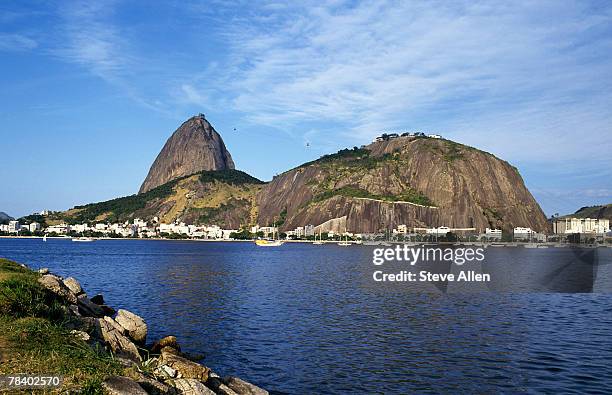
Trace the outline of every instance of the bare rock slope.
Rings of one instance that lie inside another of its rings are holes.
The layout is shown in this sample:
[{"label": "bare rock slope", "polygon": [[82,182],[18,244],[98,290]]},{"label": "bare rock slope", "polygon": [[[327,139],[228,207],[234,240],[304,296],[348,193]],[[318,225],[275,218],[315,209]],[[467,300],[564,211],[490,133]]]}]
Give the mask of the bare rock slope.
[{"label": "bare rock slope", "polygon": [[374,232],[391,229],[403,223],[411,227],[448,226],[455,228],[474,228],[483,230],[487,227],[510,229],[517,226],[526,226],[539,231],[547,230],[546,216],[524,184],[516,168],[488,153],[447,140],[416,137],[402,137],[373,143],[365,147],[340,151],[286,172],[276,177],[262,189],[258,196],[259,224],[283,223],[282,229],[290,229],[307,224],[319,225],[337,217],[349,232]]},{"label": "bare rock slope", "polygon": [[144,193],[175,179],[202,171],[210,171],[234,169],[234,163],[221,137],[202,114],[191,118],[182,124],[167,141],[151,167],[147,176],[140,188],[139,193]]}]

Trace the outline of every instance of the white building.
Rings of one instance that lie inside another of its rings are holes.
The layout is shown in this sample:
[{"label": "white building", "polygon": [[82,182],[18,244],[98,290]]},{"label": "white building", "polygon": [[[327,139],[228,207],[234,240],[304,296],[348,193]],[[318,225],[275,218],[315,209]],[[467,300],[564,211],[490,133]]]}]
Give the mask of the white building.
[{"label": "white building", "polygon": [[486,228],[485,231],[485,237],[488,239],[502,240],[502,230],[500,229],[494,229]]},{"label": "white building", "polygon": [[426,233],[429,234],[445,235],[451,231],[452,230],[448,227],[444,226],[441,226],[437,228],[430,228],[426,229]]},{"label": "white building", "polygon": [[84,223],[86,224],[78,224],[72,225],[70,226],[70,230],[78,233],[82,233],[89,229],[89,228],[88,224]]},{"label": "white building", "polygon": [[407,234],[408,232],[408,230],[407,225],[403,224],[399,225],[398,225],[396,230],[394,230],[394,233],[403,234]]},{"label": "white building", "polygon": [[314,236],[315,234],[315,226],[313,225],[306,225],[304,228],[304,234],[306,237],[310,236]]},{"label": "white building", "polygon": [[9,221],[8,226],[8,232],[11,233],[18,233],[21,227],[19,222],[15,220],[11,221]]},{"label": "white building", "polygon": [[34,222],[33,222],[29,224],[29,231],[32,232],[40,231],[41,227],[40,223]]},{"label": "white building", "polygon": [[437,139],[439,139],[443,136],[436,134],[430,134],[426,137]]},{"label": "white building", "polygon": [[561,219],[558,219],[553,222],[553,232],[557,234],[593,233],[594,234],[604,234],[610,230],[610,224],[608,219],[575,218],[565,218]]},{"label": "white building", "polygon": [[46,228],[46,232],[49,233],[63,234],[67,234],[70,230],[70,226],[64,223],[64,224],[57,225],[53,225]]}]

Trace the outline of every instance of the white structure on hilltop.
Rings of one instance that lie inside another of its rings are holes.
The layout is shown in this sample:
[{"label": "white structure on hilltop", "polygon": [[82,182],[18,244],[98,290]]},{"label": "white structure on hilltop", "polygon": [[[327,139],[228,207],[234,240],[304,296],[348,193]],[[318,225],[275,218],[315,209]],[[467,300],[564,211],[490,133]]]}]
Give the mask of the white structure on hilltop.
[{"label": "white structure on hilltop", "polygon": [[565,218],[561,219],[558,219],[553,222],[553,232],[557,234],[574,234],[578,233],[603,234],[610,231],[610,224],[609,219],[576,218]]},{"label": "white structure on hilltop", "polygon": [[426,137],[437,139],[441,139],[442,137],[441,135],[435,134],[430,134]]}]

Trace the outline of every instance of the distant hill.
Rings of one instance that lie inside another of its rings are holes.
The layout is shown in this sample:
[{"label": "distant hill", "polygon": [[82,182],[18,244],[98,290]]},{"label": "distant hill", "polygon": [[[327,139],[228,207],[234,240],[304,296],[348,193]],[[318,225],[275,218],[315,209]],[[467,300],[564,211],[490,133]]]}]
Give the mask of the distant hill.
[{"label": "distant hill", "polygon": [[330,226],[335,230],[367,233],[388,230],[403,224],[413,227],[447,226],[454,228],[501,228],[507,230],[523,225],[544,232],[548,227],[545,215],[525,185],[517,169],[506,162],[486,152],[448,140],[415,136],[406,136],[375,142],[360,148],[346,149],[300,166],[276,177],[261,190],[258,200],[260,225],[280,221],[284,223],[282,229],[290,229],[307,224],[318,225],[331,220]]},{"label": "distant hill", "polygon": [[583,207],[578,210],[573,214],[565,215],[564,217],[590,218],[601,219],[608,219],[612,221],[612,204],[606,204],[608,205],[603,205],[587,206]]},{"label": "distant hill", "polygon": [[486,152],[445,139],[411,135],[394,137],[388,136],[361,148],[344,149],[286,171],[266,183],[233,168],[234,164],[220,136],[202,115],[188,119],[177,129],[159,154],[138,194],[102,202],[79,206],[65,212],[45,217],[48,224],[63,221],[71,223],[124,222],[139,218],[149,220],[156,216],[164,224],[179,220],[191,224],[213,224],[232,229],[255,224],[264,225],[278,224],[283,231],[310,224],[329,228],[321,229],[362,233],[385,231],[404,224],[410,227],[447,226],[453,228],[499,228],[508,230],[521,225],[539,231],[546,231],[549,225],[543,212],[525,185],[517,169],[508,163]]},{"label": "distant hill", "polygon": [[241,171],[231,169],[215,171],[203,171],[176,179],[143,193],[76,207],[65,212],[52,215],[47,219],[48,224],[64,221],[70,223],[125,222],[138,218],[150,220],[157,216],[161,222],[168,223],[175,221],[181,221],[191,224],[215,224],[227,228],[238,228],[256,221],[255,197],[261,188],[263,182]]},{"label": "distant hill", "polygon": [[14,219],[14,218],[10,216],[4,212],[0,212],[0,224],[4,224],[9,222],[7,221],[10,221]]}]

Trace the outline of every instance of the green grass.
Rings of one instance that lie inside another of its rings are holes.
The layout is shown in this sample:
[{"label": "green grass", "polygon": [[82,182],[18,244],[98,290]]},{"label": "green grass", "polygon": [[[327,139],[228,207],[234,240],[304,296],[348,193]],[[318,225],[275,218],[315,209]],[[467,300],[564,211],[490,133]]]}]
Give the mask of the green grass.
[{"label": "green grass", "polygon": [[325,191],[315,196],[309,203],[317,203],[331,198],[337,196],[341,196],[355,198],[366,198],[394,202],[408,202],[428,206],[434,206],[433,202],[425,195],[411,188],[407,188],[401,193],[397,195],[386,195],[374,194],[360,188],[349,186]]},{"label": "green grass", "polygon": [[70,317],[65,315],[63,307],[65,302],[38,284],[39,274],[26,269],[11,261],[0,258],[0,374],[26,373],[31,374],[60,375],[64,377],[61,391],[74,390],[87,394],[102,394],[101,383],[108,376],[121,374],[122,369],[110,356],[100,349],[95,349],[71,334],[67,326]]}]

